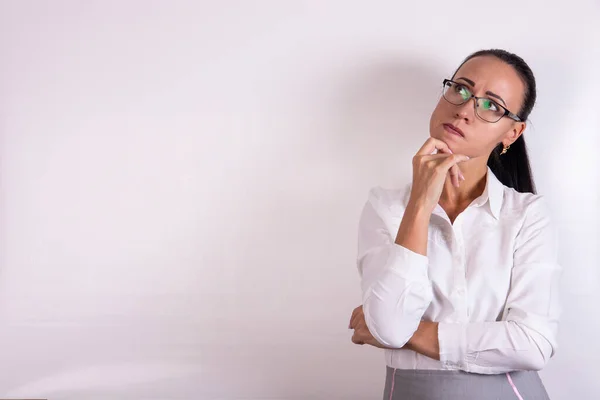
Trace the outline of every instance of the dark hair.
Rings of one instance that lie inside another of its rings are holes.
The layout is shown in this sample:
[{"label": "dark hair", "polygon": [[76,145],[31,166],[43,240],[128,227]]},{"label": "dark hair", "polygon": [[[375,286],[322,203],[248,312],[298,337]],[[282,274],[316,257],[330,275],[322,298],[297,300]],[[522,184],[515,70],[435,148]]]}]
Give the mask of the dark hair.
[{"label": "dark hair", "polygon": [[[510,147],[507,153],[500,155],[503,148],[502,142],[493,150],[488,160],[488,165],[497,178],[505,185],[523,193],[528,192],[536,194],[536,191],[524,137],[521,135]],[[455,73],[468,61],[473,58],[481,56],[493,56],[513,67],[522,80],[525,85],[525,90],[522,107],[517,114],[523,122],[527,120],[532,110],[536,100],[536,84],[534,75],[531,69],[523,59],[515,54],[499,49],[491,49],[487,50],[480,50],[468,56],[457,69]]]}]

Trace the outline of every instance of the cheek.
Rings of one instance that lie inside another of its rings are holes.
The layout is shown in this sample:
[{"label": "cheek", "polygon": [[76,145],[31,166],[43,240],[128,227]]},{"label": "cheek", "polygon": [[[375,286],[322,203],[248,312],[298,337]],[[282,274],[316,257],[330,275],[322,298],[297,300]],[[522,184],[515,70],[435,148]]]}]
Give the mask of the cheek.
[{"label": "cheek", "polygon": [[430,128],[432,128],[437,125],[439,125],[440,121],[444,120],[443,116],[445,115],[444,105],[443,105],[440,100],[436,106],[431,115],[430,120]]},{"label": "cheek", "polygon": [[491,150],[495,148],[498,143],[502,140],[502,131],[496,127],[488,125],[480,125],[477,131],[477,135],[473,138],[478,147],[483,148],[487,150]]}]

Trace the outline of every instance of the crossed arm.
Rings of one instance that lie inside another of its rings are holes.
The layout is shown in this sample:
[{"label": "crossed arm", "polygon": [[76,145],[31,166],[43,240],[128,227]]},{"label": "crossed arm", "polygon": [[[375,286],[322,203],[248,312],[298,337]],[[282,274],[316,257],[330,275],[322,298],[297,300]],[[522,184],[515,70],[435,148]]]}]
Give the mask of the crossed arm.
[{"label": "crossed arm", "polygon": [[427,275],[428,259],[422,245],[427,243],[427,231],[418,230],[426,225],[418,223],[419,216],[404,217],[395,240],[391,238],[377,210],[368,202],[363,211],[359,231],[359,249],[358,264],[363,294],[363,304],[353,311],[350,327],[355,330],[352,342],[393,349],[406,348],[441,361],[445,365],[471,372],[492,374],[520,370],[540,370],[555,352],[559,308],[557,304],[558,278],[560,269],[555,260],[556,247],[555,232],[549,224],[548,215],[542,204],[532,204],[516,242],[510,288],[502,321],[451,323],[423,321],[423,315],[433,298],[431,284]]},{"label": "crossed arm", "polygon": [[[438,333],[438,322],[421,321],[417,329],[408,341],[402,348],[410,349],[431,358],[438,360],[440,359]],[[367,327],[365,319],[362,305],[354,309],[350,320],[349,328],[354,329],[354,333],[352,337],[352,342],[361,345],[366,344],[381,348],[394,349],[391,347],[387,347],[378,342],[373,336]]]}]

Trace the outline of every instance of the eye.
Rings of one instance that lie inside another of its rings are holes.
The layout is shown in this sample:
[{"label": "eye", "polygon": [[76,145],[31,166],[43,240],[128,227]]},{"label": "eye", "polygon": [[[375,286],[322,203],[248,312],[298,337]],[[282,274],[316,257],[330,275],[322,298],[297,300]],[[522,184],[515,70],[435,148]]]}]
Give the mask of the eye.
[{"label": "eye", "polygon": [[493,101],[489,99],[484,99],[483,102],[483,108],[486,110],[494,111],[495,112],[500,110],[501,109],[499,105]]},{"label": "eye", "polygon": [[459,84],[455,84],[454,87],[455,92],[460,94],[463,99],[465,100],[471,97],[471,95],[469,91],[466,87],[466,86]]}]

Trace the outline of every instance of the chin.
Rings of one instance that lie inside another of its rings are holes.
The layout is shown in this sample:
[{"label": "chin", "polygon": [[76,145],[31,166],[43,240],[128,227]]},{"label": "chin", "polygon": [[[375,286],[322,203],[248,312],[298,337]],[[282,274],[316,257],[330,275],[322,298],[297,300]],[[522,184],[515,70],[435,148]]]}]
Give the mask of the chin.
[{"label": "chin", "polygon": [[[453,144],[448,138],[447,136],[443,130],[443,128],[439,129],[437,129],[434,131],[430,133],[430,137],[440,140],[444,142],[449,145]],[[456,146],[455,142],[453,146]]]},{"label": "chin", "polygon": [[450,149],[453,153],[460,153],[461,151],[461,146],[457,143],[451,140],[448,140],[448,138],[446,135],[433,133],[434,134],[430,134],[430,137],[437,139],[447,144]]}]

